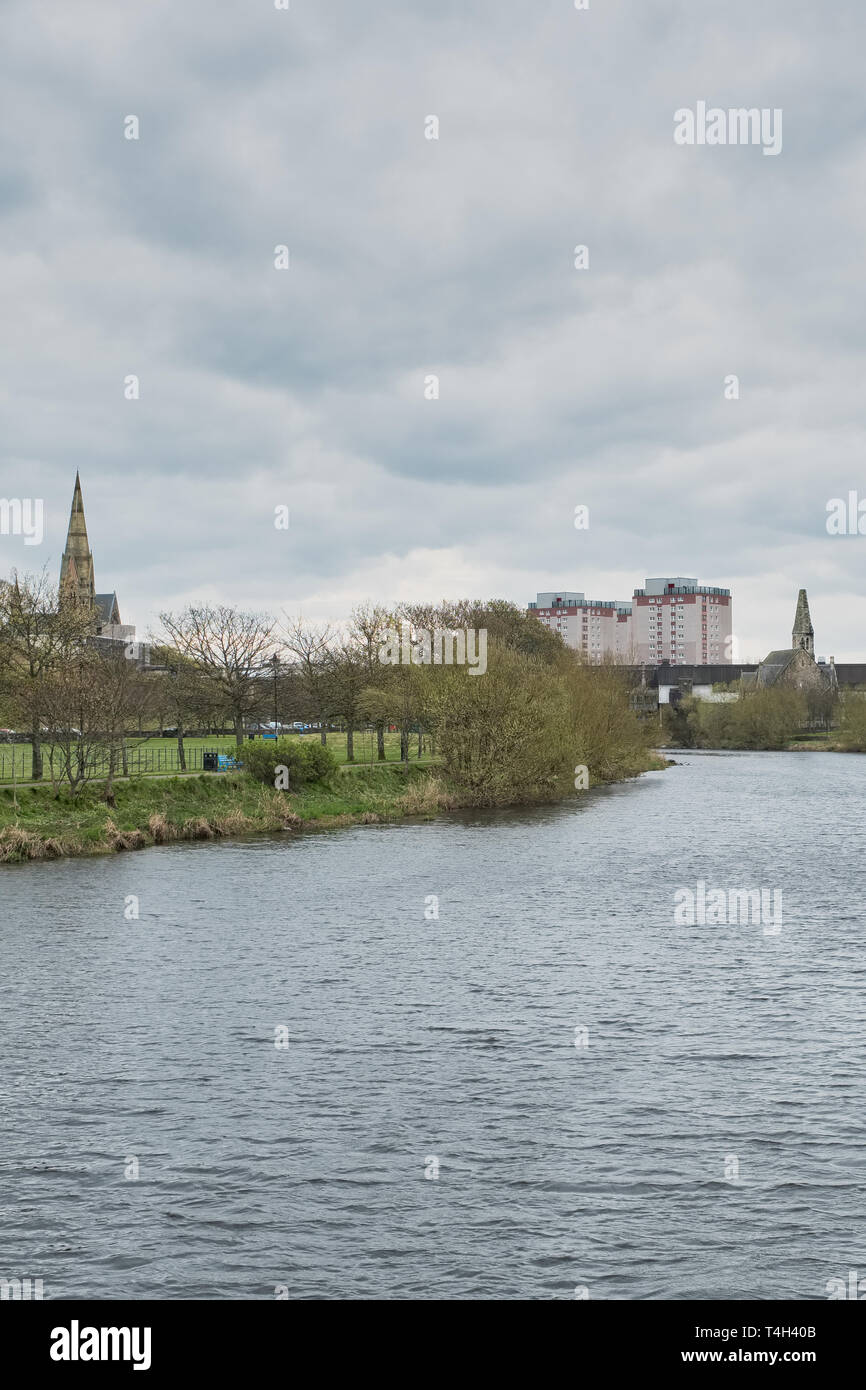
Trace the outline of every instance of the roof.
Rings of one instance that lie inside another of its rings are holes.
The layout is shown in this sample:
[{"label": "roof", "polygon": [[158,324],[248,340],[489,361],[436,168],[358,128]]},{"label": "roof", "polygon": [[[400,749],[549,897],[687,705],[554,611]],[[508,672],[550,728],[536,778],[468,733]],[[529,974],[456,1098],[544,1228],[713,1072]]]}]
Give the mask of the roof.
[{"label": "roof", "polygon": [[89,602],[93,594],[93,562],[88,540],[79,475],[77,472],[65,548],[61,560],[60,587],[65,590],[68,585],[74,585],[78,592],[78,597]]},{"label": "roof", "polygon": [[758,670],[756,683],[760,686],[772,685],[782,676],[801,649],[795,648],[777,650],[770,653],[761,663]]},{"label": "roof", "polygon": [[117,601],[116,592],[107,594],[96,594],[93,599],[100,618],[103,624],[120,624],[120,618],[119,609]]},{"label": "roof", "polygon": [[715,664],[705,664],[658,662],[628,668],[638,674],[646,672],[648,685],[674,685],[688,682],[701,684],[730,683],[734,682],[747,670],[756,671],[756,664],[751,663]]}]

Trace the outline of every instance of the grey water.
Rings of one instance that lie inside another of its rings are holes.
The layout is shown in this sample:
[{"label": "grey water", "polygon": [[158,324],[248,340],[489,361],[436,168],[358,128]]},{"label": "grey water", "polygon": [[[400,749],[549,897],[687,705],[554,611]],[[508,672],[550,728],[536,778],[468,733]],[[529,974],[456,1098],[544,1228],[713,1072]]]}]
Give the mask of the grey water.
[{"label": "grey water", "polygon": [[[866,759],[838,754],[674,753],[679,765],[554,806],[210,844],[174,845],[116,857],[5,867],[0,880],[0,1278],[41,1278],[47,1298],[154,1299],[825,1299],[828,1280],[866,1272],[866,939],[863,837]],[[710,889],[781,888],[784,920],[777,935],[756,924],[675,925],[674,894],[701,881]]]}]

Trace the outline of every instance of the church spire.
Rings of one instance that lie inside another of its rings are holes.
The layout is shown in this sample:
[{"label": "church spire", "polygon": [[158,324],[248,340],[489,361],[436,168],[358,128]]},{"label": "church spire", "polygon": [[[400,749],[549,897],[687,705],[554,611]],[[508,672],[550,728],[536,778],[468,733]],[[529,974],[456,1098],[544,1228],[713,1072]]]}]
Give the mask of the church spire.
[{"label": "church spire", "polygon": [[814,657],[814,632],[811,621],[806,590],[802,587],[799,592],[795,617],[792,633],[792,649],[802,648]]},{"label": "church spire", "polygon": [[66,544],[61,563],[60,582],[61,592],[71,592],[83,602],[93,605],[95,592],[92,554],[89,548],[80,479],[77,471]]}]

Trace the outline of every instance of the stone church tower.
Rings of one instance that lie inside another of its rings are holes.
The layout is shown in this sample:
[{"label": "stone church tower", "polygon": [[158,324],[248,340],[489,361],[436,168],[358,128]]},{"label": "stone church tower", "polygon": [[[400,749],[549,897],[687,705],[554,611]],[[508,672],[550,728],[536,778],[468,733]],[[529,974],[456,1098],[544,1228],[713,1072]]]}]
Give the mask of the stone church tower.
[{"label": "stone church tower", "polygon": [[795,617],[792,633],[792,649],[801,649],[807,652],[814,658],[814,631],[811,621],[806,590],[801,588],[799,592]]},{"label": "stone church tower", "polygon": [[800,588],[798,598],[792,636],[792,648],[773,651],[760,663],[755,672],[744,672],[741,677],[741,690],[745,693],[773,686],[793,688],[803,690],[836,691],[837,679],[833,657],[830,658],[829,666],[817,663],[814,654],[814,632],[811,621],[806,590]]},{"label": "stone church tower", "polygon": [[[95,590],[93,555],[90,549],[85,520],[80,476],[76,475],[66,546],[61,561],[59,593],[61,597],[72,598],[86,605],[93,612],[95,635],[109,641],[131,643],[135,636],[135,626],[122,624],[116,592],[98,594]],[[142,660],[150,661],[147,654]]]},{"label": "stone church tower", "polygon": [[70,593],[89,606],[93,606],[95,602],[95,593],[93,559],[88,540],[79,475],[76,475],[66,546],[61,562],[60,589],[63,594]]}]

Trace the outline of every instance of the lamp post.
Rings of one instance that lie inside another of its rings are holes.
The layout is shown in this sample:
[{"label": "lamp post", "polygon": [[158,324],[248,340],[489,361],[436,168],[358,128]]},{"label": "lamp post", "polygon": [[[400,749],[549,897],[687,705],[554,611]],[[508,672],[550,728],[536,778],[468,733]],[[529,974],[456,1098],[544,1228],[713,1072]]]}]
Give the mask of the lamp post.
[{"label": "lamp post", "polygon": [[279,668],[279,660],[278,656],[275,652],[271,659],[271,663],[273,670],[274,692],[274,733],[276,738],[278,735],[277,693],[278,688],[277,684]]}]

